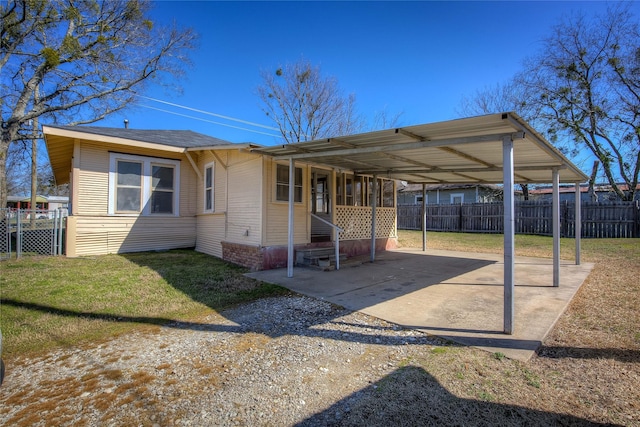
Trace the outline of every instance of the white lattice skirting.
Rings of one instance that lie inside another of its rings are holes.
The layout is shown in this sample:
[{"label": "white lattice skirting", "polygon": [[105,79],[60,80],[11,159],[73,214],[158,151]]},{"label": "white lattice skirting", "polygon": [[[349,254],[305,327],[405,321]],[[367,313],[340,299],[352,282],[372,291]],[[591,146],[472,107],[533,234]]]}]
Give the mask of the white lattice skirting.
[{"label": "white lattice skirting", "polygon": [[[371,239],[371,215],[372,211],[370,207],[352,206],[336,206],[336,224],[345,231],[340,233],[340,240],[350,240]],[[396,208],[376,208],[376,238],[397,238],[396,217]]]}]

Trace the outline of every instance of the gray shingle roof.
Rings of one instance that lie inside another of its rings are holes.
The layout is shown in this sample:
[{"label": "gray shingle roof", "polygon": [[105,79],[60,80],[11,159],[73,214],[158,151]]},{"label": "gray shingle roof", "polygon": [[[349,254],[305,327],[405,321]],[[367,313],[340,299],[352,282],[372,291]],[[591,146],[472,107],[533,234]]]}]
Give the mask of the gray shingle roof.
[{"label": "gray shingle roof", "polygon": [[73,131],[126,139],[158,144],[182,148],[187,148],[208,147],[220,145],[232,145],[234,143],[188,130],[151,130],[120,128],[116,128],[89,126],[67,126],[47,125],[49,127]]}]

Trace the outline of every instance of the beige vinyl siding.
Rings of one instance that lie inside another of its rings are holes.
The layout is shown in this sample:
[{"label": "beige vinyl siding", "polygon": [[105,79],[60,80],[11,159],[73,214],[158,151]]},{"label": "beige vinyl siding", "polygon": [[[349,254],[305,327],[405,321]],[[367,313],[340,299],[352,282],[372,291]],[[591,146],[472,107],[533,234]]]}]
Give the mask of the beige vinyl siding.
[{"label": "beige vinyl siding", "polygon": [[[110,148],[118,148],[120,153],[123,147],[110,147],[104,144],[83,141],[80,145],[79,174],[79,191],[74,201],[77,205],[77,215],[107,215],[108,211],[109,189],[109,158]],[[190,163],[185,155],[154,150],[147,150],[140,148],[132,147],[125,154],[137,155],[163,159],[171,159],[180,161],[180,206],[179,210],[180,216],[192,216],[196,214],[198,198],[194,197],[198,179]]]},{"label": "beige vinyl siding", "polygon": [[[225,241],[257,246],[261,244],[261,212],[262,196],[261,192],[262,160],[261,156],[238,150],[216,151],[216,157],[210,152],[202,152],[198,159],[198,166],[203,178],[199,180],[196,192],[198,200],[198,230],[196,250],[216,256],[222,257],[222,249],[221,242]],[[214,213],[204,213],[204,167],[214,162]]]},{"label": "beige vinyl siding", "polygon": [[74,239],[67,244],[71,250],[69,256],[77,256],[192,247],[196,246],[196,216],[198,199],[196,193],[198,178],[190,163],[184,154],[132,147],[123,154],[127,154],[180,161],[179,216],[166,215],[132,216],[108,215],[110,151],[122,153],[122,146],[112,146],[95,142],[79,141],[74,161],[78,184],[74,190],[73,208],[74,212],[73,222],[75,233],[69,233],[68,239]]},{"label": "beige vinyl siding", "polygon": [[215,214],[199,215],[197,218],[197,227],[196,250],[207,254],[222,258],[222,248],[221,243],[224,239],[225,233],[225,227],[226,217],[225,213]]},{"label": "beige vinyl siding", "polygon": [[[265,214],[263,219],[264,233],[263,246],[287,245],[288,241],[288,202],[284,202],[276,201],[276,197],[275,193],[276,189],[275,164],[271,159],[265,157],[264,164],[264,180],[266,200],[265,203]],[[302,203],[294,203],[294,244],[300,244],[309,243],[310,239],[309,194],[309,170],[308,166],[300,163],[296,163],[296,167],[302,168],[303,172],[303,188]]]},{"label": "beige vinyl siding", "polygon": [[196,238],[196,217],[184,217],[172,218],[150,217],[85,216],[74,216],[76,234],[75,251],[76,256],[92,255],[112,253],[119,253],[194,247]]},{"label": "beige vinyl siding", "polygon": [[[194,192],[190,194],[193,199],[197,199],[196,206],[196,211],[198,215],[209,215],[204,213],[204,169],[207,164],[214,163],[214,214],[225,213],[227,204],[226,197],[227,190],[226,185],[226,170],[220,163],[219,158],[226,166],[229,161],[229,152],[225,151],[223,152],[218,152],[218,158],[214,157],[210,152],[205,152],[199,153],[197,164],[203,179],[197,178],[197,183],[194,183]],[[196,158],[195,153],[191,153],[192,157]]]},{"label": "beige vinyl siding", "polygon": [[[197,202],[197,225],[196,250],[211,255],[222,258],[222,248],[221,243],[224,239],[226,232],[226,170],[214,156],[209,152],[202,152],[197,158],[197,164],[202,177],[198,179],[195,187],[195,191],[192,196]],[[214,184],[213,205],[214,209],[213,213],[204,213],[204,166],[214,162]],[[218,156],[226,165],[228,161],[228,152],[217,152]]]},{"label": "beige vinyl siding", "polygon": [[106,215],[108,211],[109,171],[109,153],[104,147],[100,147],[93,144],[80,143],[80,148],[78,180],[78,187],[77,199],[72,201],[77,205],[75,211],[78,215]]},{"label": "beige vinyl siding", "polygon": [[260,156],[239,153],[231,158],[232,163],[228,166],[228,183],[227,236],[225,241],[250,245],[260,245],[262,232],[261,213],[262,200],[261,195],[262,161]]}]

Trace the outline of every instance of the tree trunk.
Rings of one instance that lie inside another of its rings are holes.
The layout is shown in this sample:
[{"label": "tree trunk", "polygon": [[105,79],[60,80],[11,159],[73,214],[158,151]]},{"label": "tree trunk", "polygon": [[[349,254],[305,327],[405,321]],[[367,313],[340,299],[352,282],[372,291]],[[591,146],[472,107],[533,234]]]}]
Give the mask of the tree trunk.
[{"label": "tree trunk", "polygon": [[[38,118],[36,117],[33,121],[33,137],[32,142],[31,165],[31,208],[30,225],[33,230],[36,226],[37,208],[37,156]],[[34,92],[34,104],[38,103],[39,94],[38,90],[38,86],[36,86]]]}]

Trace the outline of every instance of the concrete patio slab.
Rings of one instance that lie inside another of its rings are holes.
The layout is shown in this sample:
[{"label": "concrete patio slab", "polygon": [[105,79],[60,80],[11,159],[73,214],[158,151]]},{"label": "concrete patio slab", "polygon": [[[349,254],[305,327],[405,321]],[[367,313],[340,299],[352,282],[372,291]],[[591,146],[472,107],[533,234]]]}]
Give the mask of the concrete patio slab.
[{"label": "concrete patio slab", "polygon": [[299,293],[328,301],[405,327],[417,329],[465,345],[475,346],[491,352],[501,352],[510,358],[526,361],[532,356],[565,309],[594,266],[590,263],[575,264],[568,261],[561,261],[559,288],[552,287],[553,264],[551,259],[515,257],[515,330],[513,335],[503,334],[503,256],[498,254],[484,254],[434,250],[398,249],[377,254],[375,263],[365,262],[346,265],[337,271],[323,271],[304,268],[294,268],[294,278],[287,278],[286,269],[269,270],[247,274],[259,280],[280,285]]}]

